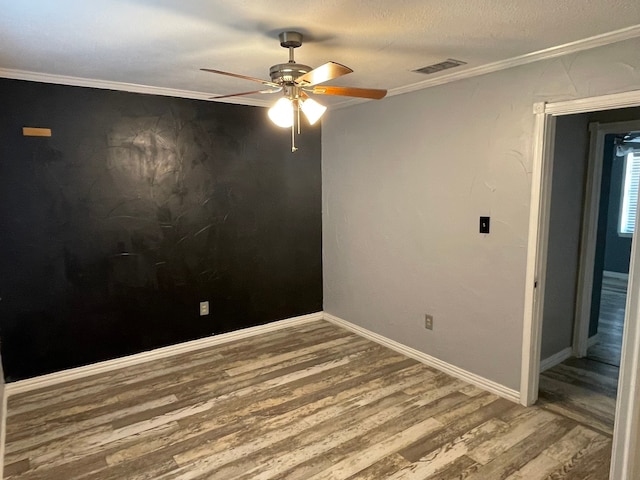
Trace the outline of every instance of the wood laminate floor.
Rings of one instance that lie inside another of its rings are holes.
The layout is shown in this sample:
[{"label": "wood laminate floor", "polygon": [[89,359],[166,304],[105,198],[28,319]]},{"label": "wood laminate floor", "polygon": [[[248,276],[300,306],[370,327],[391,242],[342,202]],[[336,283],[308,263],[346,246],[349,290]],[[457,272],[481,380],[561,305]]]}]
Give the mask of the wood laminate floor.
[{"label": "wood laminate floor", "polygon": [[620,366],[623,331],[626,303],[627,283],[627,279],[614,277],[609,275],[605,271],[601,292],[600,312],[598,320],[598,338],[597,343],[590,347],[587,352],[587,358],[618,367]]},{"label": "wood laminate floor", "polygon": [[612,435],[614,424],[625,309],[627,280],[605,275],[602,289],[600,314],[598,332],[598,343],[591,347],[586,358],[571,358],[541,374],[538,404],[544,408],[566,416],[610,436]]},{"label": "wood laminate floor", "polygon": [[542,373],[540,377],[539,398],[538,405],[546,409],[567,417],[611,437],[613,432],[616,404],[616,398],[619,368],[586,358],[571,358]]},{"label": "wood laminate floor", "polygon": [[320,321],[30,392],[9,397],[4,478],[16,480],[231,479],[253,480],[282,479],[344,480],[367,479],[465,479],[470,480],[607,479],[612,439],[596,429],[540,407],[525,408],[481,390],[328,323]]}]

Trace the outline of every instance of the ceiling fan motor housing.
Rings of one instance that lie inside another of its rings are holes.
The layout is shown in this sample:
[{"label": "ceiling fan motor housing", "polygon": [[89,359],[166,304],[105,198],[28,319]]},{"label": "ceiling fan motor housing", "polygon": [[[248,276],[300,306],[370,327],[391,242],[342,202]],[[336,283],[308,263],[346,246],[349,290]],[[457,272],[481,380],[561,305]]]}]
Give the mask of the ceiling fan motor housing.
[{"label": "ceiling fan motor housing", "polygon": [[307,73],[313,69],[309,66],[296,63],[285,63],[283,64],[279,64],[273,65],[270,69],[270,77],[272,82],[282,85],[291,84],[299,77]]},{"label": "ceiling fan motor housing", "polygon": [[273,82],[283,86],[288,85],[293,85],[296,79],[301,76],[312,70],[312,68],[306,65],[296,63],[293,54],[293,49],[297,48],[301,46],[303,37],[301,33],[293,31],[288,31],[279,33],[280,45],[284,48],[289,48],[289,62],[284,64],[279,64],[273,65],[270,69],[270,77]]}]

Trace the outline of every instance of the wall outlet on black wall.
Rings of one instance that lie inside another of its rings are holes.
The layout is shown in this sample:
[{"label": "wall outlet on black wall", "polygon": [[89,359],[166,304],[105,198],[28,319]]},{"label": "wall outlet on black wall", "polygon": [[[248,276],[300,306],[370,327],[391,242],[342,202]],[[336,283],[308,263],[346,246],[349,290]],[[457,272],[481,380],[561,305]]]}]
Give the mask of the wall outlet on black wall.
[{"label": "wall outlet on black wall", "polygon": [[201,302],[200,303],[200,316],[204,316],[209,315],[209,302],[207,301],[203,301]]}]

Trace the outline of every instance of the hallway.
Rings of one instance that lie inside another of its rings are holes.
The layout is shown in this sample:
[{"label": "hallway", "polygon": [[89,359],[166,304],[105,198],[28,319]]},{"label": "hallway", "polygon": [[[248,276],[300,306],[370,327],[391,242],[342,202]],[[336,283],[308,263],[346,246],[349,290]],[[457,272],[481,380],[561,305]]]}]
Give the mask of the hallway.
[{"label": "hallway", "polygon": [[626,298],[626,280],[605,274],[603,282],[597,343],[588,349],[587,358],[571,358],[542,373],[540,379],[540,397],[538,403],[542,407],[565,416],[610,436],[612,435],[615,416],[617,385],[618,381]]}]

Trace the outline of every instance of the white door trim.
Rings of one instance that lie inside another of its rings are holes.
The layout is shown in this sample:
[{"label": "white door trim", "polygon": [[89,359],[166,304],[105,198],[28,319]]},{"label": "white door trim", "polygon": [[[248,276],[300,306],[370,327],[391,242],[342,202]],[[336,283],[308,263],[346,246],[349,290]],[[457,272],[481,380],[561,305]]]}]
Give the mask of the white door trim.
[{"label": "white door trim", "polygon": [[555,138],[555,118],[545,113],[545,103],[538,103],[534,105],[535,122],[534,126],[531,207],[529,226],[526,276],[525,285],[525,299],[521,377],[521,394],[520,403],[526,406],[533,405],[537,399],[540,367],[542,324],[542,308],[545,289],[540,286],[545,284],[549,217],[549,210],[551,195],[551,176],[553,155],[551,155]]},{"label": "white door trim", "polygon": [[[589,98],[534,105],[535,125],[533,140],[533,166],[524,309],[521,388],[521,404],[532,405],[537,398],[540,364],[540,345],[542,326],[542,308],[544,285],[542,262],[547,256],[548,202],[551,191],[550,165],[552,161],[552,153],[554,116],[628,107],[640,105],[640,90]],[[613,442],[611,478],[618,480],[631,480],[640,478],[640,464],[634,457],[640,430],[640,351],[640,307],[638,300],[640,289],[640,244],[635,235],[633,239],[621,364]]]},{"label": "white door trim", "polygon": [[573,353],[577,358],[586,356],[589,345],[589,328],[592,298],[594,271],[598,224],[605,135],[613,133],[621,133],[640,129],[640,121],[636,121],[604,123],[593,122],[589,125],[590,133],[590,147],[586,186],[582,229],[575,317],[574,324],[573,347]]},{"label": "white door trim", "polygon": [[579,259],[576,298],[576,306],[574,320],[573,342],[572,347],[574,356],[580,358],[586,356],[587,350],[589,323],[591,309],[594,267],[598,224],[603,156],[602,156],[604,136],[598,133],[599,124],[595,122],[589,125],[590,137],[589,157],[587,167],[587,176],[585,188],[585,197],[582,224]]},{"label": "white door trim", "polygon": [[[609,477],[613,479],[631,480],[640,478],[640,463],[637,453],[640,431],[640,309],[639,301],[640,287],[640,243],[638,239],[639,235],[634,235],[632,241],[632,247],[624,326],[621,362],[613,439],[611,472]],[[640,218],[636,217],[635,232],[640,226]]]}]

